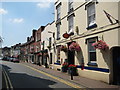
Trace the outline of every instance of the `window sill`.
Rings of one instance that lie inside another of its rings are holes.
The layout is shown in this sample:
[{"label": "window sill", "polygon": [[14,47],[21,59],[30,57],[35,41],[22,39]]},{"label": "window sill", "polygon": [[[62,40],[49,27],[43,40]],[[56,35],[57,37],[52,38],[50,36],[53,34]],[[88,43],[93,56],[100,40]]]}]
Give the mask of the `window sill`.
[{"label": "window sill", "polygon": [[96,66],[97,67],[98,66],[97,63],[93,62],[95,63],[91,62],[87,62],[89,63],[86,65],[91,66]]},{"label": "window sill", "polygon": [[55,39],[58,40],[60,40],[60,38]]},{"label": "window sill", "polygon": [[86,29],[89,29],[87,30],[92,29],[97,27],[97,24],[93,24],[93,25],[87,27]]},{"label": "window sill", "polygon": [[54,64],[59,65],[61,65],[59,60],[54,63]]}]

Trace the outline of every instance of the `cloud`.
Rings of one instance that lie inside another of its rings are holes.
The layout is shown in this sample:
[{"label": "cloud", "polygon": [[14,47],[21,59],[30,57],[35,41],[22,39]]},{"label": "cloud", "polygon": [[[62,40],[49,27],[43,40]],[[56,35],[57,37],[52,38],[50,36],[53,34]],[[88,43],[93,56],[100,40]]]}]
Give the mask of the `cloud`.
[{"label": "cloud", "polygon": [[22,18],[15,18],[13,19],[9,19],[10,22],[17,23],[21,23],[25,20]]},{"label": "cloud", "polygon": [[1,8],[0,9],[0,14],[7,14],[8,13],[5,9]]},{"label": "cloud", "polygon": [[37,5],[38,7],[43,8],[49,8],[51,4],[52,1],[53,3],[53,0],[41,0]]}]

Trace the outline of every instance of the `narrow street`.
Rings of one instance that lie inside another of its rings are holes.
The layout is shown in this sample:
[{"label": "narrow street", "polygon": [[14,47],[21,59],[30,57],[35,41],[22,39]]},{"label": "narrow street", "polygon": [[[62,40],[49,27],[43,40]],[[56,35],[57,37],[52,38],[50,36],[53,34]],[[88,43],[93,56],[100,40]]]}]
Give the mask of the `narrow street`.
[{"label": "narrow street", "polygon": [[[47,88],[51,89],[56,88],[79,88],[82,86],[79,86],[64,80],[57,77],[51,75],[47,73],[41,71],[29,66],[19,63],[14,63],[10,62],[2,61],[3,70],[6,74],[7,72],[7,77],[10,84],[10,86],[9,84],[10,88]],[[3,84],[5,84],[4,82]]]}]

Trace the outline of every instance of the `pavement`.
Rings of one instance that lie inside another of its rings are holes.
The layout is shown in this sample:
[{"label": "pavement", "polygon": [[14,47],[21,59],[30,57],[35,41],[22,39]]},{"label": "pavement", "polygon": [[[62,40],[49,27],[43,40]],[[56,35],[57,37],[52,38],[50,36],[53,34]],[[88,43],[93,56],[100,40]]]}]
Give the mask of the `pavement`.
[{"label": "pavement", "polygon": [[79,76],[74,76],[72,81],[71,79],[71,76],[66,73],[63,73],[63,72],[48,68],[43,67],[35,64],[24,62],[20,62],[23,64],[30,66],[34,68],[42,71],[48,73],[52,75],[60,78],[69,82],[71,82],[81,86],[84,88],[99,89],[103,89],[101,90],[106,89],[104,90],[108,89],[111,90],[109,89],[116,90],[120,90],[120,86],[114,85],[110,85],[104,82],[96,80],[83,77]]}]

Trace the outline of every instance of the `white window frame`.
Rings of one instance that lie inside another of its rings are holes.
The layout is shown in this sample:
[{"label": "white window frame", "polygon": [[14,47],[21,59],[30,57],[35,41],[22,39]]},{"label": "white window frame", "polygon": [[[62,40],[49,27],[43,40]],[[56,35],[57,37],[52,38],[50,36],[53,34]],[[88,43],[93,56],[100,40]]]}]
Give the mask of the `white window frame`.
[{"label": "white window frame", "polygon": [[[92,38],[94,39],[90,39],[86,42],[88,42],[88,59],[90,63],[96,63],[97,61],[97,55],[96,55],[96,59],[94,60],[90,60],[90,53],[95,52],[96,53],[96,49],[92,50],[91,51],[90,49],[90,45],[89,47],[90,43],[95,43],[96,42],[96,38]],[[91,48],[93,49],[95,47]]]},{"label": "white window frame", "polygon": [[74,22],[74,16],[73,15],[69,17],[68,20],[68,32],[73,32]]},{"label": "white window frame", "polygon": [[57,24],[56,28],[57,26],[57,39],[60,39],[60,24],[61,23]]},{"label": "white window frame", "polygon": [[68,11],[70,11],[73,7],[73,0],[68,0]]},{"label": "white window frame", "polygon": [[60,19],[61,15],[61,5],[59,5],[56,7],[57,13],[57,20]]},{"label": "white window frame", "polygon": [[88,26],[91,26],[97,23],[95,21],[96,16],[95,9],[95,2],[93,2],[91,3],[86,6],[87,12],[87,14]]}]

